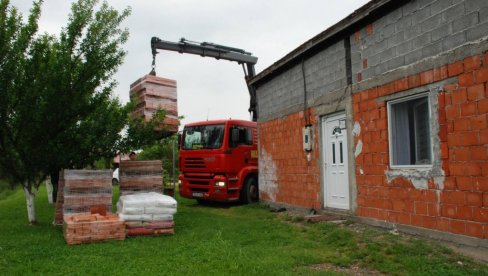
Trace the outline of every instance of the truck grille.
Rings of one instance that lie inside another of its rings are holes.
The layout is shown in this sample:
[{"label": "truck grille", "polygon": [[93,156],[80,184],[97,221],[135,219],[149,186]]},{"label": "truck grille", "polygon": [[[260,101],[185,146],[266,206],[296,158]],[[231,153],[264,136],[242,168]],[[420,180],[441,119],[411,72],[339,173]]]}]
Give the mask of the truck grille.
[{"label": "truck grille", "polygon": [[184,162],[184,166],[187,168],[206,168],[205,163],[206,162],[202,159],[204,158],[185,158]]}]

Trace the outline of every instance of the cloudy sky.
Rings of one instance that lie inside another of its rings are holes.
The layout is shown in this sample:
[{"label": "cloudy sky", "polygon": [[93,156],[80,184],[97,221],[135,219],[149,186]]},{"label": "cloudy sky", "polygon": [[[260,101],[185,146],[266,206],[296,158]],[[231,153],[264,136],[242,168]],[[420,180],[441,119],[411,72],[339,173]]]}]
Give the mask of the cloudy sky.
[{"label": "cloudy sky", "polygon": [[[109,4],[120,10],[130,6],[133,13],[122,25],[130,30],[129,42],[123,46],[128,53],[124,62],[115,77],[119,84],[114,93],[123,103],[128,101],[130,84],[150,71],[152,59],[150,45],[151,37],[156,36],[164,40],[177,41],[183,37],[190,40],[202,42],[206,41],[243,49],[258,57],[256,68],[257,73],[262,71],[301,44],[342,19],[367,2],[366,0],[177,0],[108,0]],[[178,84],[178,104],[179,114],[184,116],[183,124],[196,121],[227,118],[250,119],[248,111],[249,98],[242,69],[237,63],[166,51],[162,51],[157,55],[156,70],[158,76],[176,80]],[[57,35],[66,23],[72,1],[62,0],[44,0],[40,25],[41,31]],[[31,4],[30,0],[11,0],[11,4],[17,7],[26,17]]]}]

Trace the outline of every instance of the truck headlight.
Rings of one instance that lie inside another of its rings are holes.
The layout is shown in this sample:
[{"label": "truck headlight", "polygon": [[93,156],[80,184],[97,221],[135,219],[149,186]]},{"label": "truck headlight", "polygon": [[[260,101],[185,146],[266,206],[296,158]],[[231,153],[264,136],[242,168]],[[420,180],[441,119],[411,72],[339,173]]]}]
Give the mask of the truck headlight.
[{"label": "truck headlight", "polygon": [[226,183],[223,181],[216,181],[215,184],[215,186],[221,187],[225,187]]}]

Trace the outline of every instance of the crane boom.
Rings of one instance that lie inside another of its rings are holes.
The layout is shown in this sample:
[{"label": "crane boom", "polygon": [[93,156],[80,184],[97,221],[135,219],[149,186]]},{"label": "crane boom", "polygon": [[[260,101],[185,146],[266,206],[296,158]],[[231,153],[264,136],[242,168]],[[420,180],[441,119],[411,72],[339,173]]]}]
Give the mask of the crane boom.
[{"label": "crane boom", "polygon": [[212,57],[218,59],[222,59],[230,61],[234,61],[242,65],[244,72],[245,79],[250,98],[249,111],[252,116],[252,121],[257,122],[257,108],[256,91],[253,86],[249,84],[249,80],[255,76],[254,64],[258,61],[258,58],[254,56],[250,53],[238,48],[230,47],[213,43],[205,42],[200,43],[187,40],[183,38],[178,42],[174,42],[162,40],[154,36],[151,40],[151,48],[153,56],[153,61],[151,75],[156,75],[156,58],[157,50],[164,50],[177,52],[183,54],[190,54],[199,55],[203,57]]},{"label": "crane boom", "polygon": [[164,41],[156,37],[152,37],[151,42],[151,46],[153,57],[153,61],[152,70],[150,74],[155,75],[155,57],[158,49],[178,52],[183,53],[199,55],[203,57],[212,57],[220,60],[220,59],[237,62],[238,64],[242,64],[245,76],[245,80],[250,94],[250,106],[248,110],[251,113],[253,121],[257,121],[257,110],[256,108],[257,104],[255,88],[248,83],[250,79],[255,76],[255,71],[254,66],[257,62],[258,58],[254,56],[250,53],[240,49],[207,42],[198,43],[181,38],[179,42]]}]

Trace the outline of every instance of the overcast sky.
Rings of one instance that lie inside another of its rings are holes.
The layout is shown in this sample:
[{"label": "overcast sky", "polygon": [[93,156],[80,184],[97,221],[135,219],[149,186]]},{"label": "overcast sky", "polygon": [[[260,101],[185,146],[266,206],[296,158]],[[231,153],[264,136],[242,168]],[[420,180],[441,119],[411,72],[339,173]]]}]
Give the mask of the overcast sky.
[{"label": "overcast sky", "polygon": [[[177,41],[183,37],[190,40],[201,42],[205,41],[243,49],[258,57],[255,72],[259,73],[306,41],[339,21],[369,1],[366,0],[181,0],[108,0],[109,4],[120,10],[130,5],[132,12],[130,16],[123,24],[130,32],[129,41],[124,45],[127,55],[115,78],[119,82],[114,94],[123,102],[129,101],[129,84],[151,71],[151,59],[150,38],[156,36],[164,40]],[[183,124],[195,121],[232,118],[241,119],[251,119],[248,112],[249,98],[242,68],[238,63],[166,51],[160,51],[157,57],[156,70],[158,76],[177,80],[179,114],[184,116]],[[58,35],[61,29],[66,23],[72,1],[62,0],[44,0],[40,25],[40,31]],[[11,0],[11,4],[19,8],[25,18],[31,6],[31,0]]]}]

